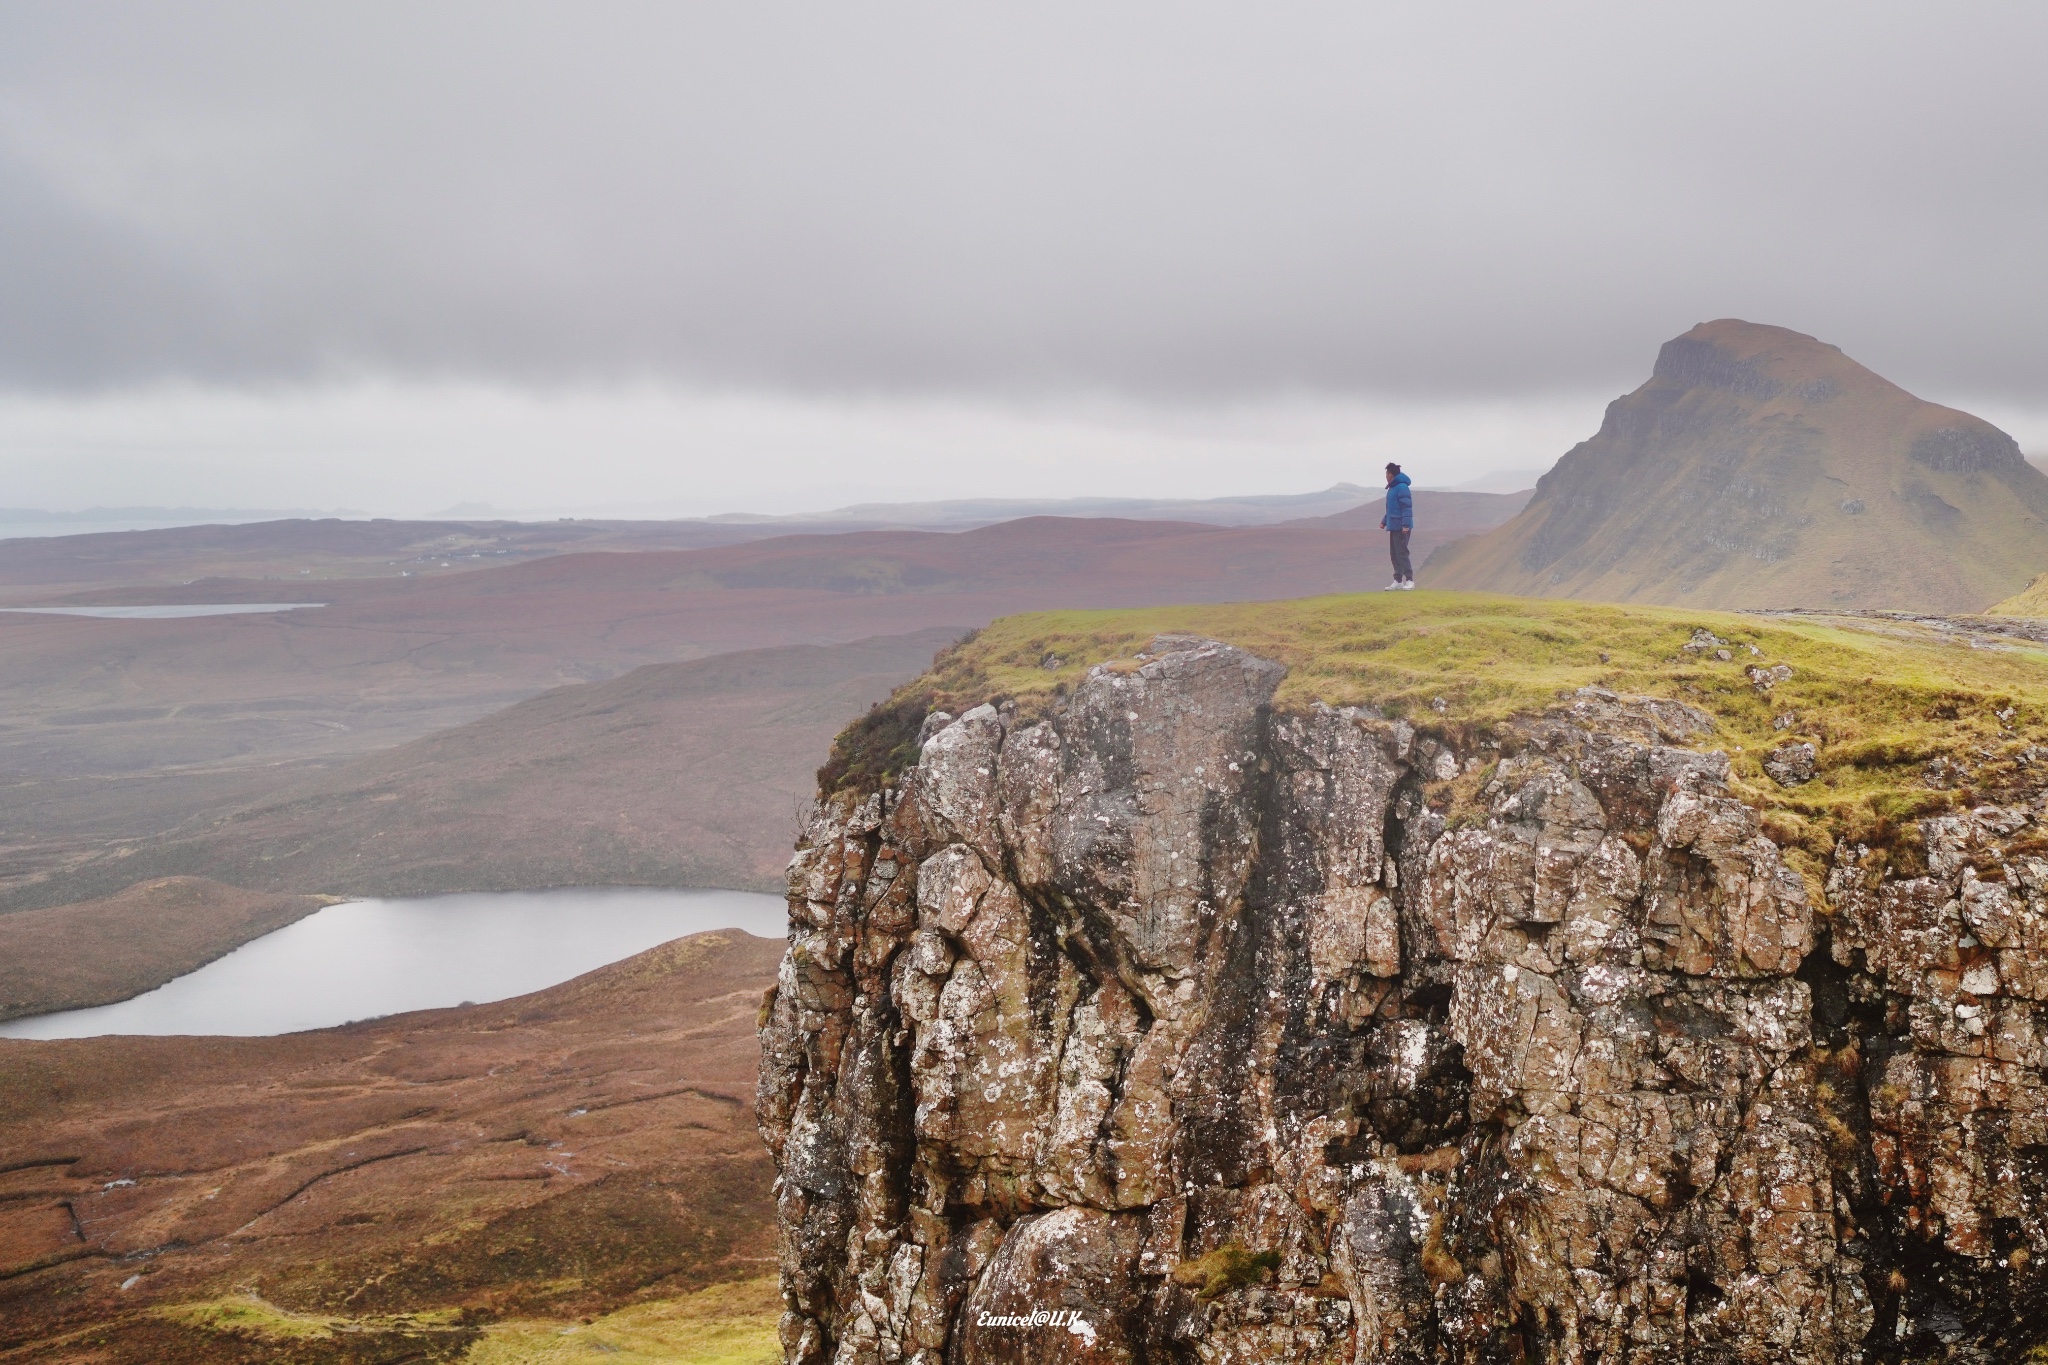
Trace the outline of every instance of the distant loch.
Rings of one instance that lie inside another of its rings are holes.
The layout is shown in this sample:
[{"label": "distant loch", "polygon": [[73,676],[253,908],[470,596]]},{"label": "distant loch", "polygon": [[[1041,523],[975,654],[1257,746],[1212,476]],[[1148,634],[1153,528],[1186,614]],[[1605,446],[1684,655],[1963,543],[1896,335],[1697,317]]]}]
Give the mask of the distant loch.
[{"label": "distant loch", "polygon": [[603,887],[451,895],[347,902],[329,907],[250,943],[153,991],[113,1004],[0,1022],[0,1038],[47,1039],[108,1035],[270,1035],[326,1027],[387,1014],[493,1001],[546,988],[676,938],[708,930],[739,929],[759,937],[781,939],[787,930],[783,897],[738,891]]},{"label": "distant loch", "polygon": [[320,607],[326,603],[206,603],[202,604],[117,605],[95,605],[28,607],[0,607],[0,612],[81,617],[121,620],[153,620],[245,614],[273,613]]}]

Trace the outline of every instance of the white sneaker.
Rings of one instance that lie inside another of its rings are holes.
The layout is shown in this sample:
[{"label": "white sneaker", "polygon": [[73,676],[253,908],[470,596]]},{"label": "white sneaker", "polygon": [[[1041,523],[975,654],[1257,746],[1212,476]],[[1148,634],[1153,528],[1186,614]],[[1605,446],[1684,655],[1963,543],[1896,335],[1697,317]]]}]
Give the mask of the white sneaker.
[{"label": "white sneaker", "polygon": [[1411,591],[1415,589],[1415,584],[1414,580],[1410,579],[1404,581],[1399,584],[1399,589],[1403,591]]},{"label": "white sneaker", "polygon": [[1385,588],[1381,591],[1397,591],[1402,590],[1403,586],[1402,581],[1397,579],[1392,582]]}]

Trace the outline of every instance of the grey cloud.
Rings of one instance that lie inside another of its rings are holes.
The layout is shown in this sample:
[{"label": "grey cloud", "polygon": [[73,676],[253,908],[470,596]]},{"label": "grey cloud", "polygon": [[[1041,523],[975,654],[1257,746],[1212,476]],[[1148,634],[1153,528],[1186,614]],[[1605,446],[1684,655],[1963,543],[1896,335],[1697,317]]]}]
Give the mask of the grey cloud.
[{"label": "grey cloud", "polygon": [[1818,333],[1907,385],[2042,400],[2048,327],[2048,134],[2032,96],[2048,11],[2019,5],[1291,5],[239,5],[10,7],[0,19],[0,381],[19,387],[114,385],[169,376],[236,382],[363,373],[540,381],[643,375],[697,382],[970,391],[1056,385],[1171,395],[1285,390],[1450,394],[1630,384],[1660,341],[1709,316],[1741,315]]}]

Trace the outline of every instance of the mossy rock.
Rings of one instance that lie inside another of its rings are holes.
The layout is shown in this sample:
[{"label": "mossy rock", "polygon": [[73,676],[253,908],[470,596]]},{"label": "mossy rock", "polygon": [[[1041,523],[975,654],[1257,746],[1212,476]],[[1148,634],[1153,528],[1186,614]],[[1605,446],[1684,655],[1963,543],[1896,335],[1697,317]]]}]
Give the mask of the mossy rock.
[{"label": "mossy rock", "polygon": [[1259,1284],[1281,1264],[1280,1253],[1272,1250],[1251,1251],[1238,1242],[1230,1242],[1199,1258],[1185,1262],[1174,1269],[1173,1278],[1177,1284],[1195,1289],[1198,1299],[1209,1300],[1234,1290]]}]

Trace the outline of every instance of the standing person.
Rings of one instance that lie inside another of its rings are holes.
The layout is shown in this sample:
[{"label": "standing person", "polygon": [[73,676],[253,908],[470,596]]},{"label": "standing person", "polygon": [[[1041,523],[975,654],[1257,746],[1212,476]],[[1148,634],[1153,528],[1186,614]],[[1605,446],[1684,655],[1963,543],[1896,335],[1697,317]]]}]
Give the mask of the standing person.
[{"label": "standing person", "polygon": [[1413,590],[1415,586],[1409,551],[1409,542],[1413,527],[1413,503],[1409,477],[1398,464],[1389,462],[1385,467],[1387,493],[1381,526],[1389,533],[1394,578],[1385,591]]}]

